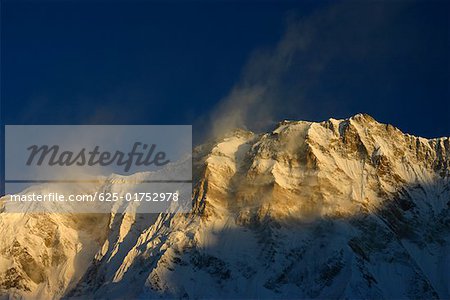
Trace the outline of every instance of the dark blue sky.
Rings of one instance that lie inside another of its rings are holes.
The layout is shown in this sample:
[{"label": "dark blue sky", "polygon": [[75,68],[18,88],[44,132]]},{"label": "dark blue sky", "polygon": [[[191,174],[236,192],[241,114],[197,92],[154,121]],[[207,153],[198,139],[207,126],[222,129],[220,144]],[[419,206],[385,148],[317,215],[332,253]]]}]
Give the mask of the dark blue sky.
[{"label": "dark blue sky", "polygon": [[[347,117],[358,112],[366,112],[383,122],[390,122],[406,132],[427,137],[449,136],[450,30],[450,7],[448,1],[418,2],[363,2],[348,3],[331,14],[329,2],[297,1],[200,2],[106,1],[102,2],[84,1],[1,1],[1,95],[2,123],[7,124],[194,124],[195,131],[202,132],[208,124],[205,120],[220,100],[228,95],[231,89],[243,80],[243,69],[259,50],[271,56],[290,27],[299,31],[297,36],[308,37],[308,48],[292,52],[292,60],[276,79],[277,83],[271,95],[277,99],[265,100],[250,109],[270,108],[272,118],[279,120],[286,118],[316,120]],[[257,84],[266,84],[268,79],[259,79],[258,68],[253,68],[251,72]],[[260,72],[274,72],[274,67],[261,67]],[[300,25],[289,26],[289,22]]]}]

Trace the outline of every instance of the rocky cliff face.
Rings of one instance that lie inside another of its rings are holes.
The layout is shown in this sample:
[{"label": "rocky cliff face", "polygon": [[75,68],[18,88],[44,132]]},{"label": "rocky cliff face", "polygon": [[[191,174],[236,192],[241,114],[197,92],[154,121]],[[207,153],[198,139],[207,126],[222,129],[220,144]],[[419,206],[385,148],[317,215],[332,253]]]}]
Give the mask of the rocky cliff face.
[{"label": "rocky cliff face", "polygon": [[450,138],[442,138],[429,140],[405,134],[390,125],[380,124],[369,116],[360,114],[345,120],[330,120],[320,123],[283,121],[271,132],[259,134],[238,130],[220,139],[194,149],[194,174],[193,211],[189,214],[142,215],[130,213],[114,215],[20,215],[8,213],[6,205],[0,215],[0,291],[4,296],[47,297],[94,297],[98,298],[137,297],[201,298],[208,297],[235,298],[383,298],[450,298]]}]

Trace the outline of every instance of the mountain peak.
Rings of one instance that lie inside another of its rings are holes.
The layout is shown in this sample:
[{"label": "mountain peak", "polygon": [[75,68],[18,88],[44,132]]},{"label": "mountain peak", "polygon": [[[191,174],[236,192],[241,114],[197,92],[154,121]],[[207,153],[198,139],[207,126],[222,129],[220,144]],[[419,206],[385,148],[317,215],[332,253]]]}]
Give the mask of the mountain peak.
[{"label": "mountain peak", "polygon": [[[193,157],[194,187],[192,197],[194,209],[190,214],[164,214],[143,216],[133,213],[105,215],[101,217],[46,214],[17,216],[4,211],[0,214],[0,294],[37,298],[59,297],[114,298],[118,295],[125,298],[210,298],[218,295],[222,298],[288,298],[294,295],[298,298],[450,298],[448,282],[450,235],[450,138],[429,140],[408,135],[390,125],[382,124],[365,114],[358,114],[347,119],[331,119],[322,122],[281,121],[273,131],[257,134],[239,129],[195,149]],[[106,191],[113,189],[115,183],[111,182]],[[197,288],[208,285],[208,289]]]}]

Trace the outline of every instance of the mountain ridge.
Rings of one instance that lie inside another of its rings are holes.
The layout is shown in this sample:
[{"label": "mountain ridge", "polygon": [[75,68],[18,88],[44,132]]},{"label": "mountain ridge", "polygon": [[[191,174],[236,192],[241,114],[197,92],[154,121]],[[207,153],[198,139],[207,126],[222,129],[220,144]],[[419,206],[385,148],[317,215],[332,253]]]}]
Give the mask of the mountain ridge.
[{"label": "mountain ridge", "polygon": [[[391,125],[379,123],[365,113],[341,120],[331,119],[322,122],[282,121],[272,131],[260,134],[239,130],[195,148],[193,154],[193,211],[188,214],[137,215],[131,212],[89,219],[93,223],[106,225],[96,233],[86,234],[97,226],[73,216],[75,223],[88,229],[79,229],[63,217],[45,215],[36,217],[25,215],[14,218],[6,212],[0,213],[0,229],[3,236],[12,234],[18,224],[34,222],[33,230],[19,231],[24,240],[4,239],[0,249],[0,290],[5,295],[18,294],[27,297],[88,297],[99,298],[134,297],[205,298],[217,296],[224,298],[277,298],[282,297],[311,298],[382,298],[389,297],[412,298],[450,298],[450,283],[447,274],[450,269],[450,153],[449,138],[426,139],[405,134]],[[57,225],[48,230],[47,236],[58,236],[46,247],[32,251],[27,246],[27,239],[37,244],[44,239],[38,225],[49,219]],[[52,254],[62,252],[79,272],[56,258],[45,264],[42,256]],[[56,271],[65,276],[62,281],[48,275]],[[83,257],[84,263],[74,263]],[[76,235],[85,236],[83,241]]]}]

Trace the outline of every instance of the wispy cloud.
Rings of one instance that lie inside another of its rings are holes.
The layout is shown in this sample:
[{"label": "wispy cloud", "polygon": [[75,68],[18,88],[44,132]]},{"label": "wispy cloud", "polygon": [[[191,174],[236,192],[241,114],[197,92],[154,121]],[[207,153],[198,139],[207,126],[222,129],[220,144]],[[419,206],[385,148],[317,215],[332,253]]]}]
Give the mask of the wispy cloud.
[{"label": "wispy cloud", "polygon": [[388,5],[380,2],[342,2],[317,11],[305,17],[290,16],[287,21],[286,31],[274,49],[254,51],[244,68],[240,79],[225,98],[221,100],[211,116],[211,129],[210,136],[220,135],[236,127],[245,128],[258,131],[266,128],[276,121],[291,116],[308,115],[312,108],[324,109],[308,98],[309,91],[319,85],[327,85],[320,77],[329,67],[331,62],[342,57],[350,57],[356,61],[364,59],[371,54],[382,55],[382,44],[377,44],[378,34],[383,27],[393,20],[399,9],[406,5],[400,3]]}]

